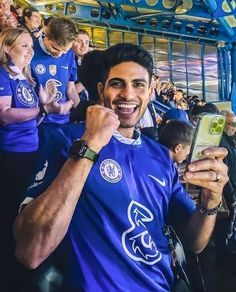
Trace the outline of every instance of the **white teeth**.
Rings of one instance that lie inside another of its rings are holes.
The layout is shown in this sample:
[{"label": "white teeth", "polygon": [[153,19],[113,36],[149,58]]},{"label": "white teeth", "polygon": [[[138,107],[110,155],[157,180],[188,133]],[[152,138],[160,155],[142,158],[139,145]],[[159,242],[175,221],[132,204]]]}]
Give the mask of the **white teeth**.
[{"label": "white teeth", "polygon": [[118,104],[118,107],[123,108],[134,108],[138,105],[132,104]]}]

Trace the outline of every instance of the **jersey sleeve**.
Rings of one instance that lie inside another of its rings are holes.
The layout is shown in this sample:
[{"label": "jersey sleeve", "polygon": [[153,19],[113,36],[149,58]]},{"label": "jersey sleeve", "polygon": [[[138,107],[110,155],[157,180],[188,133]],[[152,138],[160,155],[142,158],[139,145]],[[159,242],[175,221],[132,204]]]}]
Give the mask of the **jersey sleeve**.
[{"label": "jersey sleeve", "polygon": [[64,134],[64,132],[60,129],[55,130],[48,140],[47,144],[45,146],[40,153],[39,156],[30,185],[27,190],[25,198],[20,206],[27,204],[32,200],[37,197],[45,191],[53,181],[55,179],[68,157],[69,149],[71,142]]},{"label": "jersey sleeve", "polygon": [[0,81],[1,79],[0,88],[0,96],[11,96],[13,95],[10,83],[9,78],[6,73],[5,75],[4,73],[1,69],[0,74]]}]

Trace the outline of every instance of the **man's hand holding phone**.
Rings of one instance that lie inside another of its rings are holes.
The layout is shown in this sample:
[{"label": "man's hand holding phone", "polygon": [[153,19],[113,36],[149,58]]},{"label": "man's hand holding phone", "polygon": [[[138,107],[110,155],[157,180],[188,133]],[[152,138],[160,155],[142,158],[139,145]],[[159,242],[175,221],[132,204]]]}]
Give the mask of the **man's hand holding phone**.
[{"label": "man's hand holding phone", "polygon": [[211,147],[203,150],[204,159],[198,160],[193,162],[188,165],[186,171],[183,176],[183,182],[190,183],[202,187],[201,198],[201,205],[207,210],[215,208],[221,202],[222,198],[223,187],[227,183],[228,179],[227,171],[228,169],[226,165],[223,161],[224,158],[227,154],[227,150],[222,147]]}]

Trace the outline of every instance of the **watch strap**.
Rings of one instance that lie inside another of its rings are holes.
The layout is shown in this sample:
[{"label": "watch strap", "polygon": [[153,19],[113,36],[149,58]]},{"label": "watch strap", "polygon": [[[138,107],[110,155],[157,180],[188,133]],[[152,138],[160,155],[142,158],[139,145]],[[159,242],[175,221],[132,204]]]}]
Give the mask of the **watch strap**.
[{"label": "watch strap", "polygon": [[99,157],[99,154],[98,154],[94,151],[89,148],[88,147],[83,155],[83,158],[86,158],[94,162],[95,163],[96,163]]}]

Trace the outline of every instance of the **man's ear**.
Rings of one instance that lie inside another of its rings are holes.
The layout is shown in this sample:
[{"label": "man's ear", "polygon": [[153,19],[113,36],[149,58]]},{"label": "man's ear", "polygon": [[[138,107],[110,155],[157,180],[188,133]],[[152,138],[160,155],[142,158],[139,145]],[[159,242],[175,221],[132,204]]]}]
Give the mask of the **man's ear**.
[{"label": "man's ear", "polygon": [[104,85],[100,82],[98,82],[97,87],[98,94],[100,99],[99,100],[99,104],[103,105],[104,103]]},{"label": "man's ear", "polygon": [[154,87],[150,85],[149,88],[149,102],[150,102],[152,97],[154,94]]},{"label": "man's ear", "polygon": [[173,150],[175,154],[178,154],[180,150],[182,150],[183,145],[182,144],[179,144],[175,145],[175,146]]}]

